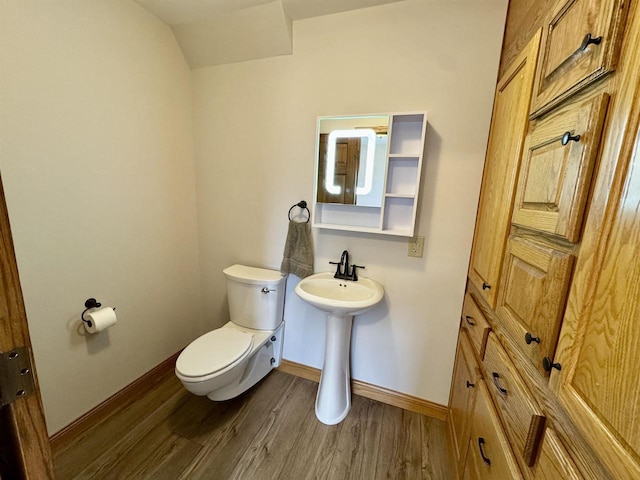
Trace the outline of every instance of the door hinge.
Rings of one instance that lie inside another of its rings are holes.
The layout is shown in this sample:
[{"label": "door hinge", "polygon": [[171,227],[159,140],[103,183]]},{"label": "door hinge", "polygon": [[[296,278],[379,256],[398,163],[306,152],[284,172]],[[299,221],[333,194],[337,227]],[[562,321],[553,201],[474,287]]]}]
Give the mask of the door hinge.
[{"label": "door hinge", "polygon": [[28,347],[19,347],[11,351],[0,354],[0,407],[4,406],[33,392],[35,388],[34,379],[29,351]]}]

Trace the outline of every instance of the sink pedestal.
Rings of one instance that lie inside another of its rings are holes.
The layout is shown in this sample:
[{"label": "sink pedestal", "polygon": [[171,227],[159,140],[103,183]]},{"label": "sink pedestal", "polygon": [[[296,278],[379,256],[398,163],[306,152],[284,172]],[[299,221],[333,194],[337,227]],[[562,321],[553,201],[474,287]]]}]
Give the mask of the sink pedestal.
[{"label": "sink pedestal", "polygon": [[324,362],[315,407],[316,416],[323,424],[334,425],[342,421],[347,415],[351,406],[350,371],[350,344],[353,316],[346,314],[340,315],[328,314],[326,321],[326,333]]}]

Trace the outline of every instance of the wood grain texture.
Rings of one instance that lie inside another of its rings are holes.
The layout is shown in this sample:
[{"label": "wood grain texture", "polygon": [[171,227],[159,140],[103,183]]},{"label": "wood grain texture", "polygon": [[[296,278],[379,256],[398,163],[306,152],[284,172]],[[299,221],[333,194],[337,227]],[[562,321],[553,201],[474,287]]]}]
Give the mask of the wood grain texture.
[{"label": "wood grain texture", "polygon": [[0,352],[7,352],[22,346],[29,347],[35,384],[34,392],[2,408],[0,414],[4,428],[0,433],[4,451],[9,450],[13,452],[6,459],[19,462],[17,467],[22,478],[41,480],[53,477],[53,467],[49,442],[36,372],[36,366],[33,358],[26,314],[19,277],[8,214],[1,178],[0,179]]},{"label": "wood grain texture", "polygon": [[[356,380],[351,379],[351,385],[352,393],[358,395],[411,411],[432,417],[439,420],[446,420],[448,416],[448,410],[447,406],[438,404],[413,396]],[[282,360],[278,370],[319,383],[321,370],[311,367],[286,360]]]},{"label": "wood grain texture", "polygon": [[67,448],[68,444],[87,430],[107,417],[113,412],[124,407],[164,378],[165,374],[174,370],[176,360],[180,353],[179,351],[157,366],[89,411],[50,437],[51,447],[58,452]]},{"label": "wood grain texture", "polygon": [[196,397],[185,391],[172,373],[166,373],[162,379],[129,405],[123,406],[67,444],[63,452],[55,452],[56,473],[60,479],[98,478],[121,479],[308,479],[360,479],[365,480],[391,478],[447,480],[453,478],[451,458],[446,441],[446,423],[359,396],[354,396],[351,411],[344,421],[334,426],[324,425],[315,418],[314,404],[317,385],[313,382],[275,370],[252,389],[237,398],[223,402],[213,402],[204,397]]},{"label": "wood grain texture", "polygon": [[480,377],[477,373],[476,362],[472,347],[466,333],[462,329],[459,336],[450,397],[449,402],[449,424],[454,453],[456,459],[458,471],[463,471],[470,437],[471,418],[474,406],[477,384]]},{"label": "wood grain texture", "polygon": [[525,49],[530,40],[542,26],[545,18],[557,0],[510,0],[507,13],[498,78],[501,78],[513,62],[517,55]]},{"label": "wood grain texture", "polygon": [[[566,0],[556,2],[544,21],[539,63],[532,103],[532,117],[546,112],[616,68],[629,2],[625,0]],[[594,38],[601,37],[599,44],[591,44],[582,49],[582,43],[588,33]]]},{"label": "wood grain texture", "polygon": [[529,43],[526,49],[516,58],[511,66],[499,81],[496,90],[493,111],[475,230],[469,273],[469,279],[481,288],[481,294],[491,306],[495,307],[502,260],[510,225],[512,203],[522,150],[523,140],[527,129],[529,104],[531,96],[540,35],[539,32]]},{"label": "wood grain texture", "polygon": [[[488,340],[483,365],[488,388],[494,401],[517,460],[523,470],[531,465],[537,453],[539,442],[535,444],[530,443],[530,433],[533,429],[539,432],[539,427],[544,425],[544,419],[545,415],[523,382],[506,352],[501,346],[495,335],[491,333]],[[540,440],[540,434],[536,436],[533,440]]]}]

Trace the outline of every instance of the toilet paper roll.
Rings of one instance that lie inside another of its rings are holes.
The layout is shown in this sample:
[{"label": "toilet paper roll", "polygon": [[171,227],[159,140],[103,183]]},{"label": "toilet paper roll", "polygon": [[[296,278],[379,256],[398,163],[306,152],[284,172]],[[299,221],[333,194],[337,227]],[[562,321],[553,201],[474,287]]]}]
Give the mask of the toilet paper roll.
[{"label": "toilet paper roll", "polygon": [[90,333],[98,333],[115,324],[117,320],[115,309],[111,307],[104,307],[85,314],[84,317],[88,322],[84,322],[85,329]]}]

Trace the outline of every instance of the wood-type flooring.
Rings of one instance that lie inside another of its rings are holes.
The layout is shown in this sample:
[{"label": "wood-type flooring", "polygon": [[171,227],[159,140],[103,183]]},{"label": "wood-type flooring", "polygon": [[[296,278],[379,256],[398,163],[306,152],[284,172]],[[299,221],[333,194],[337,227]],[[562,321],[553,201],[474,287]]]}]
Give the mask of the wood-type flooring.
[{"label": "wood-type flooring", "polygon": [[353,395],[351,411],[344,421],[334,426],[324,425],[316,419],[314,411],[317,383],[274,370],[260,383],[239,397],[225,402],[216,402],[189,394],[172,374],[165,375],[142,397],[134,399],[77,437],[57,446],[53,456],[57,480],[78,479],[168,479],[248,480],[357,479],[367,480],[384,479],[454,479],[445,422],[362,397]]}]

